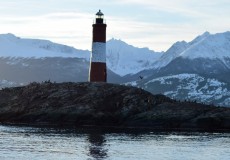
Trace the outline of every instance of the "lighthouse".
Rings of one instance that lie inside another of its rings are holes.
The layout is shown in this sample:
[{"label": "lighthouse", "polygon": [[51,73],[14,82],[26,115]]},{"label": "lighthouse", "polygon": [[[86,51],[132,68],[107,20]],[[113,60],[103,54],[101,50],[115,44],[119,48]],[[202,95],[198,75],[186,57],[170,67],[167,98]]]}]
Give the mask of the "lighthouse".
[{"label": "lighthouse", "polygon": [[92,25],[93,29],[92,36],[92,50],[90,59],[89,78],[89,82],[106,82],[107,80],[106,60],[106,28],[107,26],[104,21],[104,14],[103,14],[100,9],[96,14],[96,16],[94,24]]}]

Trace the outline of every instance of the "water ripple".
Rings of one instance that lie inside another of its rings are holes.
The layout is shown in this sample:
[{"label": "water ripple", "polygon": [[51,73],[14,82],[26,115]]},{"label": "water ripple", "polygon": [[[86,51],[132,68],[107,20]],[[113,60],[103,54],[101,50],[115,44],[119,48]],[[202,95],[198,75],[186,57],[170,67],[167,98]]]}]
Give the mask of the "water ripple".
[{"label": "water ripple", "polygon": [[56,159],[62,159],[66,160],[77,159],[97,160],[110,159],[126,159],[130,160],[137,159],[144,159],[148,160],[157,159],[168,159],[172,160],[197,159],[201,160],[214,159],[228,160],[230,156],[230,133],[192,133],[184,132],[185,133],[172,132],[113,132],[100,129],[84,129],[80,128],[72,129],[42,128],[30,127],[0,126],[0,159],[7,160],[16,159],[21,160],[28,159],[41,160],[45,159],[49,160]]}]

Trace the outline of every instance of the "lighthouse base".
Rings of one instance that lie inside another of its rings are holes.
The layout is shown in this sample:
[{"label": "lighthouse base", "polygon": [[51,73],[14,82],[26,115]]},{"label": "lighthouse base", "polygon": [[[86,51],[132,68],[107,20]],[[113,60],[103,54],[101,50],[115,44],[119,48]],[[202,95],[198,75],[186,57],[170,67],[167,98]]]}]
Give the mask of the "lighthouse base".
[{"label": "lighthouse base", "polygon": [[90,70],[89,74],[90,72],[89,78],[89,82],[106,82],[107,80],[107,74],[106,67],[106,63],[96,62],[91,62],[90,66]]}]

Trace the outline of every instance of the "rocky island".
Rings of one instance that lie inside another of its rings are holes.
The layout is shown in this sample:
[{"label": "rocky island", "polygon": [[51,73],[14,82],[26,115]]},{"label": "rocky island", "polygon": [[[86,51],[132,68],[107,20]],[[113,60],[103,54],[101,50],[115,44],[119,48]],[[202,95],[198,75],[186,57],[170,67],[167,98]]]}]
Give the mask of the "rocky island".
[{"label": "rocky island", "polygon": [[221,130],[230,131],[230,108],[218,107],[190,102],[180,102],[161,95],[153,95],[150,93],[141,89],[133,87],[106,83],[90,83],[86,82],[78,83],[53,83],[49,82],[37,83],[34,82],[26,86],[21,87],[5,88],[0,91],[0,123],[5,124],[18,124],[41,125],[45,124],[63,126],[102,126],[125,127],[139,127],[166,130],[195,130],[214,131]]}]

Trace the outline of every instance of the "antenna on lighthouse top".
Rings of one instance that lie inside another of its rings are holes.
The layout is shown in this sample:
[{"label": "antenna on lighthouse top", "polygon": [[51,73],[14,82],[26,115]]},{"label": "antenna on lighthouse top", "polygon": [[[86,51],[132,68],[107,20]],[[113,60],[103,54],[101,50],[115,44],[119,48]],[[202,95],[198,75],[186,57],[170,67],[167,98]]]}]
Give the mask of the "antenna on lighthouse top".
[{"label": "antenna on lighthouse top", "polygon": [[105,15],[101,12],[100,8],[99,11],[95,14],[98,16],[102,16]]},{"label": "antenna on lighthouse top", "polygon": [[99,10],[96,14],[96,24],[103,24],[103,21],[104,15],[101,11],[100,8]]}]

